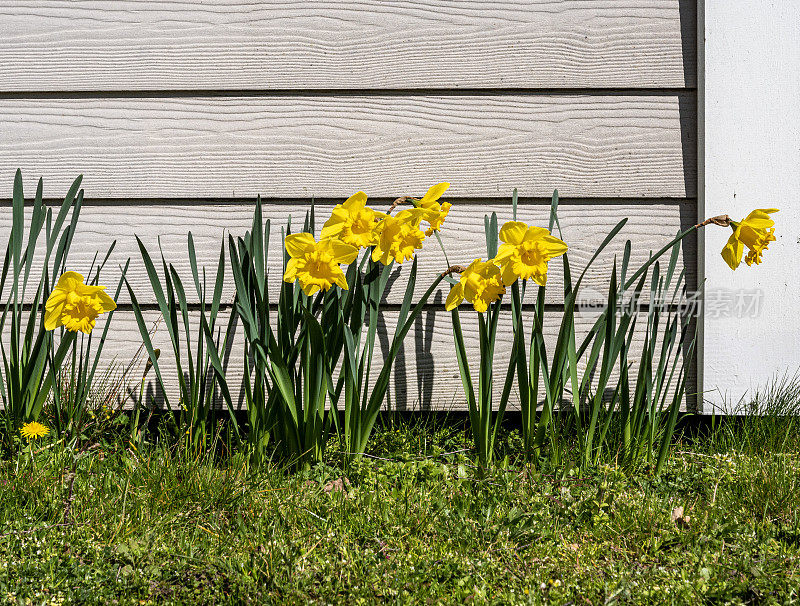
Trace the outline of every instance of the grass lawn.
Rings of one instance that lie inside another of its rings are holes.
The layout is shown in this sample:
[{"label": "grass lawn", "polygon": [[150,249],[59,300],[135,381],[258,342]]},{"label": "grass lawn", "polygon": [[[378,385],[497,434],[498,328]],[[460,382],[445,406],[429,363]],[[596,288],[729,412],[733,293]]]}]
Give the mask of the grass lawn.
[{"label": "grass lawn", "polygon": [[794,603],[800,590],[800,529],[797,504],[800,491],[800,452],[794,439],[774,446],[734,425],[699,440],[685,440],[675,446],[666,471],[656,478],[647,469],[625,470],[608,461],[587,472],[571,472],[544,466],[533,470],[513,461],[481,478],[471,463],[462,427],[446,423],[393,422],[378,431],[370,457],[346,468],[333,457],[328,464],[298,474],[275,468],[252,472],[237,458],[193,461],[173,448],[156,444],[136,452],[118,445],[96,444],[78,455],[53,447],[0,462],[0,603],[47,604],[429,603],[564,604],[655,603]]}]

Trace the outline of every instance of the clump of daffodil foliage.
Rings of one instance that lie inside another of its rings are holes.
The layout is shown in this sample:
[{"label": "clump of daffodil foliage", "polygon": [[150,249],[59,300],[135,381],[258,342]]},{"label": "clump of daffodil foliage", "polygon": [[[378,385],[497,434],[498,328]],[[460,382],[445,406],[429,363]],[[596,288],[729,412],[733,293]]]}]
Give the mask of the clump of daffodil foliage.
[{"label": "clump of daffodil foliage", "polygon": [[43,203],[43,185],[40,178],[27,222],[22,175],[18,169],[14,181],[11,213],[12,225],[7,245],[0,287],[5,297],[0,328],[3,332],[0,347],[4,364],[0,391],[3,407],[3,430],[0,434],[0,445],[11,451],[20,437],[30,443],[49,434],[50,428],[38,421],[46,403],[52,408],[52,428],[56,436],[71,443],[78,440],[85,422],[86,402],[98,366],[109,325],[107,321],[99,339],[91,339],[98,317],[106,313],[112,314],[117,305],[98,283],[104,265],[115,245],[111,243],[101,263],[88,267],[92,282],[86,285],[83,275],[67,269],[72,238],[77,227],[83,198],[80,177],[74,181],[57,212]]},{"label": "clump of daffodil foliage", "polygon": [[[308,215],[301,232],[282,234],[285,251],[283,278],[275,324],[269,323],[269,293],[262,269],[269,264],[266,254],[270,233],[270,221],[263,222],[259,202],[249,235],[229,242],[232,272],[237,286],[236,311],[246,331],[246,375],[253,378],[244,389],[250,423],[246,438],[252,462],[264,461],[266,445],[275,443],[284,460],[302,468],[322,460],[327,437],[333,432],[343,437],[349,458],[358,459],[363,453],[386,398],[393,363],[409,330],[444,276],[437,277],[419,300],[414,301],[417,272],[416,254],[430,235],[438,235],[452,205],[438,201],[450,185],[442,182],[430,188],[422,198],[403,196],[383,213],[368,206],[365,192],[358,192],[334,208],[316,238],[313,212]],[[373,364],[379,319],[392,268],[412,260],[412,268],[406,275],[406,288],[397,325],[387,356]],[[233,406],[223,369],[215,366],[227,405]],[[379,376],[371,376],[375,365]],[[397,210],[402,203],[411,206]]]},{"label": "clump of daffodil foliage", "polygon": [[[173,348],[178,388],[167,383],[133,286],[126,284],[147,358],[131,434],[133,447],[142,442],[141,411],[151,418],[158,402],[144,400],[146,374],[152,367],[167,406],[179,411],[175,428],[198,457],[210,447],[220,398],[227,404],[231,439],[245,446],[245,458],[253,465],[267,464],[275,456],[291,467],[305,470],[323,460],[328,439],[337,436],[350,463],[362,458],[388,394],[391,373],[407,334],[443,280],[451,285],[443,308],[451,313],[455,349],[479,468],[486,471],[494,462],[496,438],[508,405],[520,405],[523,449],[530,462],[540,462],[546,449],[555,464],[565,455],[547,445],[560,444],[552,419],[559,412],[569,411],[584,466],[594,465],[605,450],[615,450],[628,465],[643,460],[661,470],[687,388],[687,369],[694,352],[694,334],[680,304],[686,288],[686,274],[676,270],[680,240],[709,224],[730,227],[733,231],[721,255],[730,267],[761,264],[764,251],[776,240],[772,208],[756,209],[739,222],[721,214],[681,232],[637,268],[631,268],[631,242],[612,267],[607,302],[586,335],[577,329],[578,292],[589,268],[626,224],[620,221],[579,271],[570,267],[567,242],[557,218],[558,194],[554,192],[548,227],[519,221],[516,190],[501,228],[496,212],[483,218],[487,253],[463,265],[451,264],[440,235],[454,206],[442,199],[451,184],[444,182],[431,186],[422,197],[402,196],[382,211],[370,207],[362,190],[336,206],[317,233],[313,205],[300,231],[282,225],[283,265],[277,304],[269,283],[271,221],[263,221],[261,201],[256,204],[251,230],[222,244],[213,285],[207,285],[205,270],[198,265],[192,234],[188,233],[188,255],[200,309],[190,307],[178,270],[163,259],[160,273],[140,240],[141,257]],[[57,213],[44,205],[40,181],[27,223],[20,171],[14,181],[11,227],[0,290],[5,293],[2,350],[3,443],[7,450],[47,435],[74,445],[81,439],[89,396],[129,263],[125,264],[113,297],[100,283],[100,274],[115,245],[81,274],[69,267],[69,249],[78,223],[83,194],[78,178]],[[432,237],[438,241],[446,263],[417,297],[418,254]],[[382,357],[375,343],[389,286],[403,291],[388,349]],[[495,346],[501,330],[513,336],[504,381],[495,381]],[[243,377],[229,378],[225,370],[239,325],[244,331]],[[219,324],[227,265],[233,277],[236,293],[226,327]],[[545,336],[547,307],[557,307],[560,320],[555,342]],[[551,260],[562,265],[560,287],[546,293]],[[475,324],[465,328],[459,315],[467,302],[477,314]],[[645,334],[644,345],[635,353],[631,345],[637,325]],[[466,330],[477,336],[479,355],[467,350]],[[47,402],[53,423],[38,422]],[[173,407],[165,394],[178,391],[180,401]],[[649,311],[640,319],[639,300],[644,297]],[[247,421],[240,424],[243,401]]]}]

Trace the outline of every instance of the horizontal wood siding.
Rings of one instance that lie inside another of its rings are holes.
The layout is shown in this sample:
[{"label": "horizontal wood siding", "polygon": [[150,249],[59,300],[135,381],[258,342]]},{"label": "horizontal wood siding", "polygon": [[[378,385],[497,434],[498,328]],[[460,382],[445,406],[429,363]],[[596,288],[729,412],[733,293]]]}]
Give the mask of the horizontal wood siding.
[{"label": "horizontal wood siding", "polygon": [[156,197],[345,197],[360,189],[372,196],[422,195],[429,185],[446,179],[454,184],[450,196],[508,197],[515,186],[528,196],[549,196],[555,187],[565,196],[676,197],[695,196],[696,165],[686,148],[694,148],[694,117],[681,108],[690,102],[686,94],[647,96],[510,96],[365,96],[177,98],[161,99],[0,99],[0,182],[11,183],[15,167],[22,167],[30,182],[38,175],[47,175],[48,191],[66,189],[78,173],[85,173],[84,186],[91,196],[121,198]]},{"label": "horizontal wood siding", "polygon": [[[140,238],[154,259],[158,257],[160,244],[167,262],[173,264],[187,287],[193,283],[187,253],[187,231],[191,231],[199,262],[210,272],[216,272],[221,246],[228,235],[241,236],[252,226],[254,204],[195,204],[87,205],[82,210],[70,257],[70,267],[87,274],[97,253],[101,258],[113,241],[116,245],[102,277],[105,284],[116,283],[126,259],[132,259],[127,276],[140,301],[151,304],[154,300],[135,236]],[[583,291],[587,299],[606,301],[608,283],[615,257],[621,263],[625,240],[632,240],[631,267],[638,267],[647,261],[651,253],[695,222],[693,201],[645,203],[630,200],[619,204],[579,201],[563,203],[558,210],[563,239],[570,244],[569,261],[574,268],[583,268],[607,235],[619,221],[627,218],[628,222],[615,240],[594,263],[583,283]],[[454,204],[441,231],[441,240],[450,262],[465,265],[478,256],[485,258],[484,217],[495,211],[501,223],[512,219],[511,202],[486,204],[454,200]],[[292,203],[266,203],[261,215],[272,224],[269,267],[273,298],[277,298],[282,272],[282,245],[280,234],[290,218],[295,231],[302,227],[309,205],[305,200]],[[420,253],[416,296],[421,297],[435,276],[449,267],[436,238],[429,238]],[[547,225],[550,208],[547,204],[521,203],[518,208],[518,219],[532,224]],[[562,262],[558,259],[550,263],[547,295],[549,304],[563,301]],[[395,268],[393,281],[387,296],[387,303],[401,303],[411,262]],[[680,264],[686,265],[688,285],[695,286],[696,240],[688,237],[681,248]],[[0,215],[0,242],[9,236],[11,227],[11,213],[5,212]],[[332,210],[330,203],[316,206],[318,221],[317,232]],[[230,301],[234,293],[232,276],[228,271],[223,296],[223,301]],[[450,286],[443,283],[431,302],[445,299]],[[198,302],[193,286],[187,293],[190,302]],[[128,294],[124,292],[119,301],[129,302]],[[385,210],[388,204],[375,204]]]},{"label": "horizontal wood siding", "polygon": [[302,1],[298,2],[218,1],[148,2],[144,1],[33,0],[0,5],[0,91],[215,90],[453,88],[529,88],[694,87],[696,80],[694,65],[694,3],[669,0],[542,0],[527,2],[495,1]]},{"label": "horizontal wood siding", "polygon": [[[503,222],[511,218],[510,193],[519,188],[521,220],[546,225],[553,188],[561,193],[560,220],[573,268],[581,270],[607,232],[622,218],[630,218],[626,227],[588,274],[584,286],[590,298],[604,297],[615,256],[619,259],[626,239],[632,240],[634,268],[679,231],[696,223],[696,13],[694,0],[549,0],[488,2],[436,0],[266,2],[253,0],[185,1],[29,0],[0,5],[0,242],[9,234],[12,173],[21,167],[29,196],[42,175],[48,200],[58,200],[78,174],[84,174],[85,203],[70,262],[71,269],[86,272],[96,251],[118,241],[103,282],[113,284],[125,259],[133,259],[128,276],[152,323],[154,299],[133,236],[138,234],[155,256],[159,239],[166,257],[189,283],[186,233],[193,232],[200,262],[212,273],[225,234],[242,235],[249,225],[256,196],[263,196],[265,216],[274,220],[271,273],[274,289],[280,278],[280,228],[290,216],[297,227],[313,199],[322,223],[334,204],[363,189],[377,208],[385,208],[397,195],[420,195],[433,183],[451,181],[447,197],[454,205],[441,236],[451,263],[465,263],[484,254],[483,215],[495,211]],[[394,375],[389,405],[404,408],[464,408],[443,287],[433,298],[407,340]],[[108,358],[127,364],[142,343],[125,293],[107,347]],[[560,318],[561,261],[551,262],[546,333],[552,347]],[[432,238],[420,254],[419,290],[448,264]],[[679,263],[692,289],[697,283],[697,242],[691,237],[682,245]],[[386,324],[391,327],[408,268],[397,269],[396,287],[387,296]],[[510,352],[510,315],[504,312],[497,350],[498,373]],[[462,313],[468,347],[477,353],[474,312]],[[240,348],[230,358],[232,377],[242,368]],[[590,329],[593,311],[581,312],[579,332]],[[165,352],[169,349],[162,326],[155,339]],[[377,363],[387,347],[384,333]],[[225,302],[234,295],[228,281]]]}]

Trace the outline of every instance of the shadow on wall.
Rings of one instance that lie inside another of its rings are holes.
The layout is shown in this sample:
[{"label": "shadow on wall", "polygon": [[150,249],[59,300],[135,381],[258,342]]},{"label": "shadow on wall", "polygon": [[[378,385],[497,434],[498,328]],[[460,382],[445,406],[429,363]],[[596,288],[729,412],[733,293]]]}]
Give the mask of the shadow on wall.
[{"label": "shadow on wall", "polygon": [[[436,292],[432,301],[431,308],[424,310],[416,320],[410,332],[413,337],[402,344],[394,364],[393,384],[387,396],[389,409],[400,411],[417,410],[429,410],[433,409],[434,393],[434,385],[437,378],[436,358],[433,351],[434,335],[438,314],[440,327],[442,316],[450,314],[444,310],[444,300],[441,292]],[[395,327],[391,326],[388,333],[384,314],[380,314],[378,329],[380,353],[385,356],[388,352],[391,344],[390,340]],[[414,348],[413,356],[406,356],[406,343],[413,340]],[[416,389],[415,393],[408,393],[408,387],[413,383],[408,380],[411,375],[415,378]],[[447,402],[437,402],[438,407],[447,407]],[[442,360],[442,352],[438,352],[440,363]],[[461,381],[456,371],[455,378]],[[380,369],[376,368],[376,376]]]}]

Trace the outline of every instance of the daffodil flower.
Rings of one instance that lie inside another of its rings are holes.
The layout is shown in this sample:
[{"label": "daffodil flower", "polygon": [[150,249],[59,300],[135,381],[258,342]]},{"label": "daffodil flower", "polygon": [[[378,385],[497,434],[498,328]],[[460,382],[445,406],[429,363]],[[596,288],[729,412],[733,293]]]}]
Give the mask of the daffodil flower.
[{"label": "daffodil flower", "polygon": [[445,202],[441,204],[438,200],[451,185],[448,183],[444,182],[433,186],[429,189],[423,198],[416,203],[417,206],[427,211],[424,220],[430,224],[424,235],[431,236],[435,231],[440,231],[443,223],[449,212],[452,207],[450,203]]},{"label": "daffodil flower", "polygon": [[459,305],[464,299],[473,304],[474,309],[481,313],[485,313],[491,303],[498,300],[506,290],[501,278],[500,269],[491,261],[484,262],[478,257],[461,273],[460,281],[452,287],[445,303],[446,310],[450,311]]},{"label": "daffodil flower", "polygon": [[499,239],[505,243],[500,246],[498,253],[493,262],[501,267],[503,283],[508,286],[518,279],[532,279],[538,284],[542,286],[546,285],[549,260],[566,252],[568,248],[563,241],[551,235],[547,229],[534,226],[529,226],[522,222],[516,221],[511,221],[504,224],[499,234]]},{"label": "daffodil flower", "polygon": [[360,191],[350,197],[342,204],[337,205],[333,210],[330,218],[325,223],[321,232],[321,239],[333,237],[338,238],[343,242],[361,249],[373,246],[377,243],[378,234],[375,229],[379,221],[387,216],[366,206],[367,195]]},{"label": "daffodil flower", "polygon": [[749,250],[745,260],[748,266],[761,263],[762,252],[767,249],[769,243],[775,241],[774,230],[774,222],[768,215],[779,211],[777,209],[756,209],[740,222],[731,221],[730,225],[734,232],[721,252],[722,258],[735,271],[740,264],[746,245]]},{"label": "daffodil flower", "polygon": [[79,331],[88,334],[92,331],[100,314],[114,310],[116,306],[115,301],[104,292],[105,286],[92,286],[84,284],[84,278],[81,274],[69,271],[63,274],[47,300],[45,306],[45,330],[52,330],[63,325],[67,330],[75,332]]},{"label": "daffodil flower", "polygon": [[299,281],[302,290],[310,296],[320,290],[326,291],[335,284],[347,291],[348,285],[340,264],[349,264],[355,259],[358,253],[358,248],[335,238],[325,238],[317,242],[311,233],[297,233],[286,236],[285,241],[285,247],[290,257],[283,278],[285,282]]},{"label": "daffodil flower", "polygon": [[377,242],[372,252],[372,261],[388,265],[393,261],[401,264],[407,259],[412,258],[416,250],[421,248],[426,235],[420,230],[419,225],[425,214],[425,210],[418,208],[402,210],[397,215],[385,217],[376,227],[378,234]]}]

